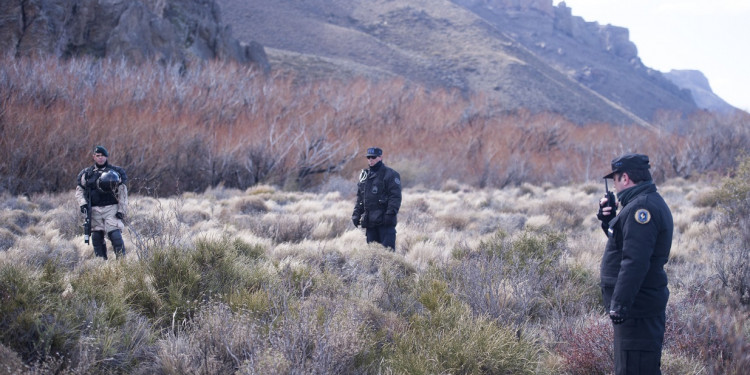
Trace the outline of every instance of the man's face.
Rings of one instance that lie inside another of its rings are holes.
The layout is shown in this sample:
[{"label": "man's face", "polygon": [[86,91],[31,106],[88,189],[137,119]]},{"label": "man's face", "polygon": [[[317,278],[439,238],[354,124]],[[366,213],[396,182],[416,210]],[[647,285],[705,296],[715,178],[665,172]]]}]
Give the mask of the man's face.
[{"label": "man's face", "polygon": [[93,159],[96,164],[98,165],[102,165],[106,163],[107,159],[107,157],[100,153],[94,153],[93,155]]},{"label": "man's face", "polygon": [[382,156],[367,156],[368,161],[368,165],[371,167],[378,163],[378,162],[382,160]]},{"label": "man's face", "polygon": [[618,173],[613,176],[614,184],[615,191],[618,193],[627,188],[633,186],[632,182],[630,180],[628,175],[624,173]]}]

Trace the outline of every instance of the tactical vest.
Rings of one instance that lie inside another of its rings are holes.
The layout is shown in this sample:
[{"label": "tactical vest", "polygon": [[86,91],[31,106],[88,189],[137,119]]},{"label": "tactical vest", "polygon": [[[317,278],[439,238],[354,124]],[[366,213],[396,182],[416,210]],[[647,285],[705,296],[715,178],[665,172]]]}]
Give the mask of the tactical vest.
[{"label": "tactical vest", "polygon": [[101,168],[96,168],[96,166],[92,166],[85,169],[79,177],[78,180],[79,186],[81,183],[81,177],[85,178],[85,184],[81,186],[88,191],[90,201],[92,206],[99,207],[118,204],[117,191],[105,192],[97,189],[96,183],[99,177],[106,171],[113,170],[122,175],[122,174],[118,168],[114,168],[108,164]]}]

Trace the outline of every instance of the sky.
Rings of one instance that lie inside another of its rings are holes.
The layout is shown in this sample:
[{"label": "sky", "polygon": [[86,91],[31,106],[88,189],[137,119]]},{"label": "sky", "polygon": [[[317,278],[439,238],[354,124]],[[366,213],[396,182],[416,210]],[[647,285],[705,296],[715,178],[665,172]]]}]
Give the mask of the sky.
[{"label": "sky", "polygon": [[[733,106],[750,112],[750,0],[565,0],[566,5],[571,8],[573,16],[579,16],[589,22],[595,21],[602,25],[611,24],[629,29],[630,40],[635,44],[642,62],[650,68],[665,72],[675,69],[699,70],[706,76],[713,92]],[[554,0],[555,6],[562,1]]]}]

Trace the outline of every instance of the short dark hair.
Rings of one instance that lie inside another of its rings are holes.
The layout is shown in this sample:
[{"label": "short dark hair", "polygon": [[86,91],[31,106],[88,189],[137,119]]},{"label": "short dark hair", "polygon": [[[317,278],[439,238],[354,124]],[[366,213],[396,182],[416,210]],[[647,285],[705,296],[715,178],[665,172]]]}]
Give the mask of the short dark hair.
[{"label": "short dark hair", "polygon": [[650,173],[647,169],[634,169],[630,170],[624,170],[618,174],[627,173],[631,181],[636,184],[646,181],[652,180],[652,177]]}]

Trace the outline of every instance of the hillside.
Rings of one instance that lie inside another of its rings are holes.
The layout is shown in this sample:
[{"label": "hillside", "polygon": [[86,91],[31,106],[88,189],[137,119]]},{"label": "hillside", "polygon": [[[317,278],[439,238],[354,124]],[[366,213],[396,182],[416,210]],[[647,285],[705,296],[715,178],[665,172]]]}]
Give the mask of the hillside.
[{"label": "hillside", "polygon": [[522,108],[563,114],[577,123],[599,122],[647,124],[660,111],[675,111],[686,114],[699,109],[689,91],[679,88],[660,73],[643,65],[625,28],[584,21],[563,3],[554,7],[551,0],[522,1],[436,0],[405,1],[337,0],[279,1],[270,6],[264,1],[219,0],[225,22],[231,25],[239,39],[252,38],[264,45],[272,65],[277,69],[289,68],[302,78],[366,76],[375,77],[400,76],[433,87],[451,87],[466,93],[483,93],[503,111]]},{"label": "hillside", "polygon": [[447,88],[488,103],[498,114],[522,110],[560,114],[578,124],[597,123],[649,125],[661,111],[688,115],[701,109],[724,112],[734,110],[711,92],[708,85],[696,85],[674,74],[662,74],[643,65],[625,28],[589,22],[574,15],[564,2],[554,7],[552,0],[367,0],[281,0],[276,2],[225,0],[154,0],[127,2],[11,0],[0,3],[0,52],[17,57],[52,55],[61,58],[85,56],[126,60],[137,63],[149,60],[188,69],[193,61],[206,60],[232,61],[258,66],[263,72],[292,73],[298,82],[333,79],[346,81],[354,77],[378,79],[399,77],[431,89]]}]

